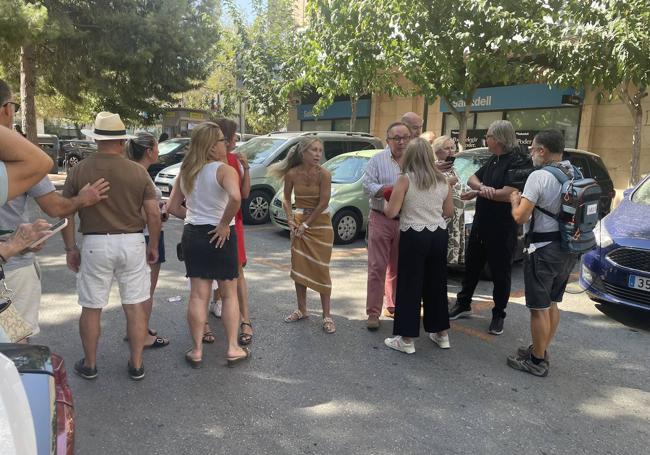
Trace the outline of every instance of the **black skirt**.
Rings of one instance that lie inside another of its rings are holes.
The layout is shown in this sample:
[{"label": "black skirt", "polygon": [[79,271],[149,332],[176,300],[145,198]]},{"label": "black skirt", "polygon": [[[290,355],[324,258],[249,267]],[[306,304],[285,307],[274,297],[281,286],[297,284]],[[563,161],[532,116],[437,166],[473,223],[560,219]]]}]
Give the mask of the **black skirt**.
[{"label": "black skirt", "polygon": [[212,235],[207,233],[215,229],[215,225],[197,225],[185,224],[181,241],[187,277],[218,280],[230,280],[238,278],[238,256],[236,232],[234,226],[230,226],[230,237],[221,248],[216,248],[214,243],[209,243]]}]

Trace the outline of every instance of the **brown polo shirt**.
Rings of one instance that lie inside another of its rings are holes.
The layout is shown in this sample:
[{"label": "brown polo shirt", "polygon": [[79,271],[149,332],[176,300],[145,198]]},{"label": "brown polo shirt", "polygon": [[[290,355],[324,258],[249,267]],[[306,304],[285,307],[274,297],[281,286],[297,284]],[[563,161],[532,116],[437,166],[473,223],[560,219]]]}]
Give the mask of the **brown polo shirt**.
[{"label": "brown polo shirt", "polygon": [[112,233],[110,234],[141,232],[146,224],[141,215],[141,209],[145,200],[156,199],[155,189],[151,178],[142,166],[120,155],[102,153],[98,152],[79,162],[68,174],[63,190],[63,196],[68,197],[74,197],[88,183],[92,183],[102,177],[110,183],[110,189],[107,194],[108,198],[91,207],[79,209],[80,224],[79,231],[84,234],[91,233]]}]

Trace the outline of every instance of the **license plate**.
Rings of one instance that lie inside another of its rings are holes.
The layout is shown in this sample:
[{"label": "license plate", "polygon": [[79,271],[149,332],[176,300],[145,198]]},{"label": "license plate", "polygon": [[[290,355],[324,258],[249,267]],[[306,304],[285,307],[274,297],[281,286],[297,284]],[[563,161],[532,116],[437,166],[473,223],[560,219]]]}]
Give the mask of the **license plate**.
[{"label": "license plate", "polygon": [[168,185],[166,185],[158,184],[159,189],[164,193],[170,193],[171,191],[171,187]]},{"label": "license plate", "polygon": [[628,286],[631,288],[637,289],[645,291],[650,292],[650,277],[645,277],[630,275],[628,282]]}]

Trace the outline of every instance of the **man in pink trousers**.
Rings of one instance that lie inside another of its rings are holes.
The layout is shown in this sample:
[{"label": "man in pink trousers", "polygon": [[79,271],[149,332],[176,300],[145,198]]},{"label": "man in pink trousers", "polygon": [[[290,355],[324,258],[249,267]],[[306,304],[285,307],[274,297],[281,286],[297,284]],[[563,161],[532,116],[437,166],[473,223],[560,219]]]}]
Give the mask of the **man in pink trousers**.
[{"label": "man in pink trousers", "polygon": [[370,212],[368,226],[368,267],[366,312],[368,316],[367,325],[368,330],[377,330],[379,326],[379,317],[381,313],[384,296],[387,311],[391,314],[394,312],[397,277],[397,264],[399,240],[399,219],[389,219],[383,214],[384,202],[384,191],[391,189],[401,172],[400,161],[403,154],[411,139],[412,133],[408,126],[401,122],[395,122],[388,127],[386,140],[388,145],[384,150],[373,157],[367,165],[363,179],[363,186],[364,192],[370,199]]}]

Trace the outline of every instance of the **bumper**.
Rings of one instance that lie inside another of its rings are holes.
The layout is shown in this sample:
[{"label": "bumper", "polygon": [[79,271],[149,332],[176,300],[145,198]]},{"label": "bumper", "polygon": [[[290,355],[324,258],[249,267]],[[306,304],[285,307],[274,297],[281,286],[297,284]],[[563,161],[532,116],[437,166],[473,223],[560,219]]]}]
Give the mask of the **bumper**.
[{"label": "bumper", "polygon": [[608,251],[597,247],[585,254],[582,258],[580,273],[580,284],[592,300],[626,306],[644,310],[650,311],[650,292],[629,287],[630,275],[650,277],[649,273],[625,268],[614,264],[605,257]]}]

